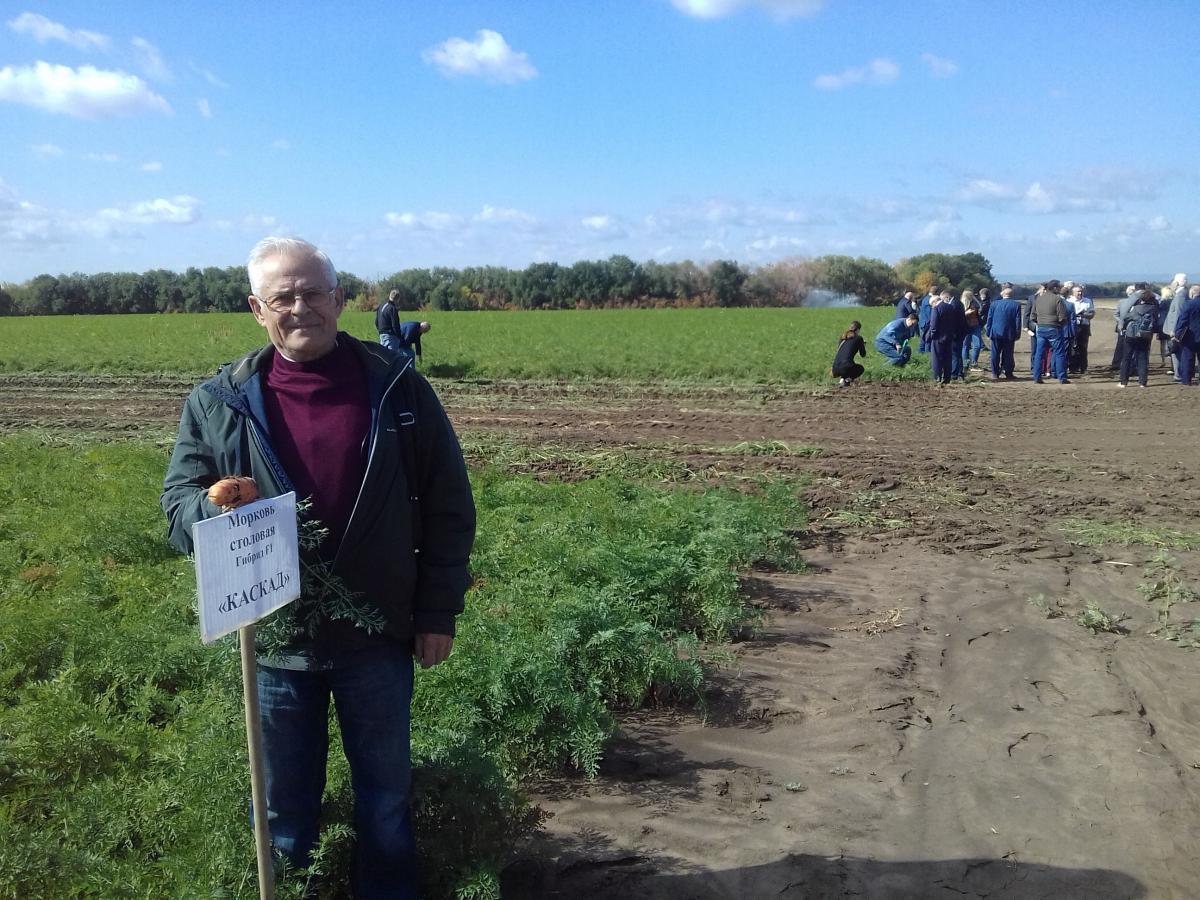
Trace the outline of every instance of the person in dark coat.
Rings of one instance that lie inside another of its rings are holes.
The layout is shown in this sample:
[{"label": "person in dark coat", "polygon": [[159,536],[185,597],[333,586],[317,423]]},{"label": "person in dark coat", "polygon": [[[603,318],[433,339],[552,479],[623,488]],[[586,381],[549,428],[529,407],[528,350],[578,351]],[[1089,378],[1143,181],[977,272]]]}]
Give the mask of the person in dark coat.
[{"label": "person in dark coat", "polygon": [[856,356],[866,357],[867,353],[863,339],[860,334],[861,324],[858,320],[852,322],[848,330],[842,335],[831,370],[833,375],[839,379],[838,384],[843,387],[851,384],[864,373],[864,367],[855,361]]},{"label": "person in dark coat", "polygon": [[911,314],[918,314],[918,302],[913,291],[906,291],[900,299],[895,303],[895,319],[905,319]]},{"label": "person in dark coat", "polygon": [[992,340],[991,361],[991,380],[998,380],[1002,375],[1007,380],[1014,380],[1014,344],[1021,332],[1021,308],[1018,302],[1012,299],[1013,285],[1007,282],[1002,286],[1000,298],[989,304],[985,327],[986,334]]},{"label": "person in dark coat", "polygon": [[249,307],[271,342],[233,362],[191,392],[185,404],[161,499],[171,544],[181,552],[192,553],[192,524],[222,513],[206,496],[210,487],[227,474],[250,477],[263,498],[292,492],[311,499],[311,510],[326,532],[318,547],[302,547],[301,556],[377,613],[381,628],[371,630],[321,609],[312,627],[298,628],[281,649],[260,648],[256,675],[262,722],[266,808],[252,811],[267,820],[273,850],[295,867],[309,866],[318,842],[329,740],[329,704],[332,697],[353,785],[356,897],[416,897],[420,886],[411,813],[410,709],[415,659],[423,668],[442,664],[453,651],[456,618],[463,611],[476,518],[465,461],[449,420],[429,383],[412,369],[411,360],[337,330],[345,298],[331,259],[310,242],[273,236],[258,243],[248,258]]},{"label": "person in dark coat", "polygon": [[932,305],[926,340],[931,350],[933,380],[941,384],[948,384],[953,376],[955,359],[961,360],[958,351],[965,320],[961,307],[946,293],[939,297],[936,304]]},{"label": "person in dark coat", "polygon": [[1200,286],[1193,285],[1189,290],[1188,298],[1179,310],[1172,335],[1173,346],[1177,347],[1177,353],[1179,362],[1178,381],[1182,386],[1194,386],[1196,356],[1200,350]]},{"label": "person in dark coat", "polygon": [[1139,383],[1142,387],[1147,387],[1150,349],[1152,341],[1161,329],[1157,296],[1150,290],[1141,291],[1136,302],[1128,309],[1121,322],[1122,331],[1125,337],[1125,352],[1121,365],[1119,385],[1126,388],[1132,370],[1136,367]]}]

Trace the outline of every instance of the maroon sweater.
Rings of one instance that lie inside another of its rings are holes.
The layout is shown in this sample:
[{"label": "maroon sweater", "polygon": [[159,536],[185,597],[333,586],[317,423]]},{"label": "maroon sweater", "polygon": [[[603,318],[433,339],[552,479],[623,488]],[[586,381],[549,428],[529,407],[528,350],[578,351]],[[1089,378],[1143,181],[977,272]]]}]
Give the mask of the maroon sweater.
[{"label": "maroon sweater", "polygon": [[313,498],[313,516],[329,529],[330,535],[323,549],[332,556],[345,532],[365,473],[370,414],[366,372],[352,350],[343,343],[321,359],[305,363],[291,361],[276,352],[265,374],[264,402],[271,443],[297,492],[297,499]]}]

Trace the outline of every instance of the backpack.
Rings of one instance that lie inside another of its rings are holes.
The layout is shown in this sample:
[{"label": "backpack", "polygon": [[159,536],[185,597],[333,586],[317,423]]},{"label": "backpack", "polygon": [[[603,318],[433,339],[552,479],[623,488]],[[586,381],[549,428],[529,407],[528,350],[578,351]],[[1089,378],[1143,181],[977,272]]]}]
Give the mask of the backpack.
[{"label": "backpack", "polygon": [[1157,307],[1153,304],[1138,303],[1130,311],[1131,317],[1125,328],[1125,334],[1126,338],[1143,339],[1151,337],[1157,332]]}]

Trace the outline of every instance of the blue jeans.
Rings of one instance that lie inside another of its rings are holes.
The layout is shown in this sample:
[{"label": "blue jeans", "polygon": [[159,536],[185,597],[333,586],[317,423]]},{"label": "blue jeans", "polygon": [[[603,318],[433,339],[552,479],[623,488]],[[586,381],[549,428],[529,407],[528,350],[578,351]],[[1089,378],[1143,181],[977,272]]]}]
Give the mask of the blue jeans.
[{"label": "blue jeans", "polygon": [[911,357],[911,346],[904,346],[901,350],[897,350],[894,344],[890,342],[878,339],[875,343],[876,350],[887,359],[890,364],[897,367],[903,367],[908,363]]},{"label": "blue jeans", "polygon": [[261,706],[268,817],[273,846],[298,867],[308,866],[317,837],[328,750],[328,702],[332,695],[351,774],[355,800],[354,823],[356,838],[354,865],[355,896],[361,900],[372,898],[417,898],[418,884],[415,848],[409,808],[411,769],[409,742],[410,709],[414,665],[410,651],[399,646],[395,651],[331,670],[297,671],[259,666],[257,679]]},{"label": "blue jeans", "polygon": [[392,351],[400,355],[408,356],[415,359],[415,352],[412,347],[404,344],[401,340],[399,336],[388,333],[381,333],[379,336],[379,342],[384,348]]},{"label": "blue jeans", "polygon": [[1041,361],[1048,346],[1051,352],[1051,371],[1053,376],[1063,382],[1067,377],[1067,366],[1065,341],[1062,336],[1061,329],[1055,326],[1045,326],[1039,325],[1037,329],[1031,366],[1034,381],[1042,381]]},{"label": "blue jeans", "polygon": [[967,330],[963,337],[961,354],[964,368],[968,363],[972,366],[977,366],[983,343],[982,334],[982,326],[976,326]]}]

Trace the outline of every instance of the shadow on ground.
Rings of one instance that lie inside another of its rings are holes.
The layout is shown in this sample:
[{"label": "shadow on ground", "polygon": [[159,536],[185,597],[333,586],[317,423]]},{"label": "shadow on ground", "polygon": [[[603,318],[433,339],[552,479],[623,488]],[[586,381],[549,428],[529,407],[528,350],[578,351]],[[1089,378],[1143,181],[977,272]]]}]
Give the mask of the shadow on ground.
[{"label": "shadow on ground", "polygon": [[1124,873],[1097,868],[1081,869],[1018,862],[1007,859],[962,859],[894,861],[792,854],[774,863],[727,870],[681,871],[678,861],[604,849],[604,839],[593,833],[552,862],[521,858],[504,872],[503,896],[512,900],[540,898],[671,900],[753,900],[757,898],[868,898],[872,900],[920,900],[937,896],[1021,900],[1032,898],[1087,898],[1091,900],[1128,900],[1148,896],[1143,883]]}]

